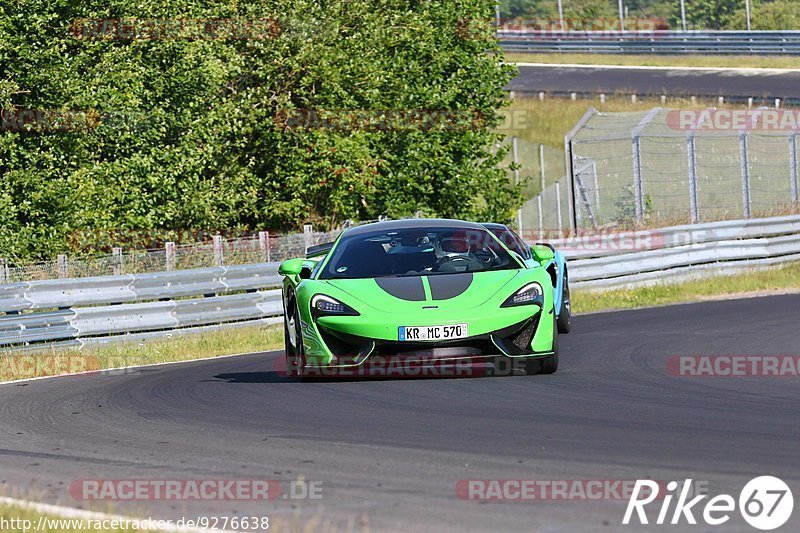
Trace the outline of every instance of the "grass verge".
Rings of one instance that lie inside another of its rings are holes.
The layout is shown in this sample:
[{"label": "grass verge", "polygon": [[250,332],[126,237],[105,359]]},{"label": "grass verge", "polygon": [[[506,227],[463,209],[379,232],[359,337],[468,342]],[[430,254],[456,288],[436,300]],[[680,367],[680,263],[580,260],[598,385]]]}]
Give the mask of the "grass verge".
[{"label": "grass verge", "polygon": [[190,360],[235,354],[273,350],[283,348],[283,330],[280,325],[261,327],[245,327],[178,336],[166,339],[158,339],[137,343],[122,342],[99,347],[87,346],[83,350],[65,349],[54,349],[31,352],[14,353],[0,357],[0,381],[16,380],[44,376],[148,364]]},{"label": "grass verge", "polygon": [[581,313],[639,308],[700,301],[747,295],[768,295],[796,289],[800,289],[800,262],[789,265],[728,276],[720,276],[666,285],[628,289],[615,289],[604,291],[587,291],[573,290],[571,297],[574,312]]},{"label": "grass verge", "polygon": [[685,109],[704,109],[710,107],[722,109],[744,109],[747,105],[723,103],[721,106],[717,100],[705,100],[697,99],[693,104],[690,99],[669,97],[663,105],[658,97],[639,97],[636,102],[631,101],[630,96],[608,95],[605,102],[601,103],[599,97],[573,100],[566,98],[548,97],[541,101],[536,98],[516,96],[503,111],[504,122],[495,130],[500,133],[563,150],[564,136],[579,120],[591,106],[601,112],[623,112],[646,111],[656,107],[667,107]]},{"label": "grass verge", "polygon": [[505,61],[510,62],[544,63],[553,64],[583,64],[641,66],[706,67],[765,68],[800,68],[800,58],[793,56],[771,56],[767,57],[743,55],[724,56],[720,55],[625,55],[599,54],[547,54],[516,52],[505,53]]}]

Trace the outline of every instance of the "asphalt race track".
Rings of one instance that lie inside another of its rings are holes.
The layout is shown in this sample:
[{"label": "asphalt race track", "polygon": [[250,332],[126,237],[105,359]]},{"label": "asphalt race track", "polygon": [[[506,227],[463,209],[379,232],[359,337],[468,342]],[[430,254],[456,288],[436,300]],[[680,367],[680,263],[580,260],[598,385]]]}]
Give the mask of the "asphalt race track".
[{"label": "asphalt race track", "polygon": [[[316,518],[333,523],[338,530],[403,531],[639,531],[643,526],[621,526],[625,501],[476,502],[457,498],[455,484],[464,479],[616,480],[643,478],[683,481],[686,477],[707,482],[710,494],[737,494],[750,478],[767,474],[779,476],[794,489],[796,503],[800,497],[800,381],[797,377],[723,378],[674,376],[665,369],[670,355],[797,355],[800,351],[800,295],[782,295],[576,317],[572,334],[561,337],[561,367],[556,375],[439,379],[294,382],[273,370],[280,353],[271,353],[159,367],[126,374],[58,378],[0,386],[0,478],[11,487],[7,494],[75,507],[88,507],[68,493],[69,482],[79,479],[261,479],[322,481],[322,499],[301,501],[279,498],[272,503],[222,500],[209,502],[143,501],[112,504],[114,512],[177,518],[195,515],[265,515],[300,526]],[[753,531],[737,513],[725,527],[685,526],[686,531]],[[782,531],[797,531],[800,525],[798,509]],[[673,527],[651,526],[652,530],[673,531]],[[108,502],[87,506],[108,510]]]},{"label": "asphalt race track", "polygon": [[714,97],[718,96],[748,98],[746,97],[793,99],[800,97],[800,71],[783,72],[772,70],[743,69],[739,70],[709,69],[696,70],[678,69],[638,69],[625,67],[601,68],[590,66],[583,67],[541,66],[518,66],[520,73],[506,88],[516,92],[587,93],[604,93],[611,94],[618,92],[627,94]]}]

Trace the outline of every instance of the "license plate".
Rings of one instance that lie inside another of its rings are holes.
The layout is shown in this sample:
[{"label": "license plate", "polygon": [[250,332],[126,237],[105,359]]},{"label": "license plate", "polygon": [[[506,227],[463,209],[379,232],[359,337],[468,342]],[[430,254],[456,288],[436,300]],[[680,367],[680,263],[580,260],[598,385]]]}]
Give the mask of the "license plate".
[{"label": "license plate", "polygon": [[419,327],[413,326],[399,326],[398,341],[422,341],[458,339],[468,337],[468,329],[467,324],[455,324],[453,325],[447,325],[425,326]]}]

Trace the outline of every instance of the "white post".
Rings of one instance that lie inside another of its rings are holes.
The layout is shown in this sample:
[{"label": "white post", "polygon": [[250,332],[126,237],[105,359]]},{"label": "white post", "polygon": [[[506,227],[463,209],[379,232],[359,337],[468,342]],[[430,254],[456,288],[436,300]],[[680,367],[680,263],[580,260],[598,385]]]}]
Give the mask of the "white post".
[{"label": "white post", "polygon": [[565,27],[564,20],[563,11],[562,0],[558,0],[557,4],[558,6],[558,11],[561,31],[565,31]]},{"label": "white post", "polygon": [[751,216],[751,194],[749,168],[748,140],[747,133],[743,131],[739,136],[740,146],[740,155],[742,186],[743,208],[743,214],[744,218],[749,219]]},{"label": "white post", "polygon": [[122,247],[113,247],[112,250],[113,263],[114,263],[113,271],[114,275],[121,275],[124,270]]},{"label": "white post", "polygon": [[258,235],[259,241],[259,248],[261,256],[263,262],[270,262],[270,256],[269,231],[259,231]]},{"label": "white post", "polygon": [[623,0],[618,0],[619,17],[620,25],[620,31],[624,32],[625,31],[624,22],[624,15]]},{"label": "white post", "polygon": [[166,271],[171,271],[175,270],[176,265],[175,248],[175,242],[165,242],[166,267]]},{"label": "white post", "polygon": [[[304,246],[305,250],[304,249],[304,254],[312,244],[312,238],[313,226],[310,224],[305,224],[303,227]],[[379,214],[379,221],[381,221],[383,217]]]},{"label": "white post", "polygon": [[561,199],[560,180],[555,183],[556,202],[557,210],[557,217],[558,239],[563,237],[562,231],[563,232],[562,214]]},{"label": "white post", "polygon": [[538,240],[539,242],[543,241],[544,228],[543,227],[543,210],[542,195],[541,193],[537,196],[538,216]]},{"label": "white post", "polygon": [[751,31],[751,23],[750,4],[750,0],[745,0],[746,8],[747,29],[747,31]]},{"label": "white post", "polygon": [[539,147],[540,169],[541,179],[541,192],[544,192],[545,186],[546,188],[545,171],[544,148],[544,144],[540,144]]},{"label": "white post", "polygon": [[69,278],[69,267],[68,263],[67,256],[63,254],[59,254],[57,257],[58,273],[58,279]]},{"label": "white post", "polygon": [[681,15],[682,29],[684,32],[687,30],[686,21],[685,4],[685,0],[680,0]]},{"label": "white post", "polygon": [[223,255],[222,236],[220,235],[213,235],[213,244],[214,266],[222,266],[224,259]]},{"label": "white post", "polygon": [[698,194],[696,164],[696,147],[694,130],[687,137],[687,152],[688,162],[689,182],[690,204],[690,211],[692,223],[698,223],[700,219],[699,209]]}]

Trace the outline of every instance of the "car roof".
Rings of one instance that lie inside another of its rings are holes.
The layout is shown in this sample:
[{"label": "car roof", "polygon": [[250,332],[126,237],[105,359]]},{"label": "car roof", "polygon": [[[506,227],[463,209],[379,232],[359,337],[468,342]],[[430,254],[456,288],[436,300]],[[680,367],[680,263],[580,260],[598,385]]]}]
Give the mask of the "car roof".
[{"label": "car roof", "polygon": [[454,228],[484,230],[487,228],[478,223],[451,219],[436,219],[416,218],[414,219],[406,219],[386,221],[371,223],[353,227],[346,229],[344,234],[348,236],[358,235],[378,231],[386,231],[402,229],[431,227],[432,228]]},{"label": "car roof", "polygon": [[488,229],[497,229],[506,230],[510,229],[504,224],[488,222],[481,223],[481,226],[482,225]]}]

